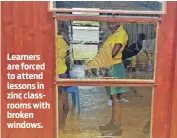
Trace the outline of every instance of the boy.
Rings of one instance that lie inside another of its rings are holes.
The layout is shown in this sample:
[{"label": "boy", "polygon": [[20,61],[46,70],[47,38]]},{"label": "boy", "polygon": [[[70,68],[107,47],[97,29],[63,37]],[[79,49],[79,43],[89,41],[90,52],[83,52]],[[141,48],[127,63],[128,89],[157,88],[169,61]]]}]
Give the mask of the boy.
[{"label": "boy", "polygon": [[[68,67],[66,62],[66,58],[68,55],[67,51],[68,47],[68,44],[64,38],[62,34],[64,34],[64,30],[62,29],[61,28],[58,32],[57,39],[57,73],[59,76],[59,78],[69,78]],[[59,88],[58,86],[59,98],[59,128],[60,130],[64,129],[65,124],[69,108],[68,97],[67,91],[67,87],[65,86],[60,86]]]},{"label": "boy", "polygon": [[[122,62],[122,52],[124,49],[126,45],[128,40],[128,36],[126,32],[123,27],[118,23],[110,23],[109,22],[108,27],[111,31],[111,34],[104,43],[102,47],[106,49],[106,48],[111,46],[112,48],[112,61],[110,61],[112,64],[108,73],[108,76],[111,77],[115,77],[120,79],[124,79],[125,77],[125,70],[124,66]],[[120,112],[120,108],[119,99],[117,96],[118,93],[123,93],[128,91],[128,88],[122,87],[109,87],[109,92],[113,99],[112,112],[112,118],[110,122],[110,123],[104,126],[100,126],[100,130],[106,130],[113,131],[109,133],[111,133],[114,135],[121,135],[122,133],[121,127]]]}]

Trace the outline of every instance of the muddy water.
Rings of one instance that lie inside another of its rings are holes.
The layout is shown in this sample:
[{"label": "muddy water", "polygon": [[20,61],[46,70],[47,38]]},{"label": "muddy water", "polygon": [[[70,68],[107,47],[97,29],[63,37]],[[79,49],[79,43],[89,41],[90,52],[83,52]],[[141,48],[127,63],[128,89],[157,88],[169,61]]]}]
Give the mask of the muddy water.
[{"label": "muddy water", "polygon": [[[109,122],[111,118],[111,110],[112,108],[107,106],[107,103],[108,97],[103,87],[79,87],[80,93],[81,111],[79,115],[75,110],[75,107],[72,106],[71,97],[70,98],[70,108],[66,124],[66,131],[65,133],[61,133],[59,134],[59,138],[96,138],[100,136],[101,136],[101,132],[100,132],[98,127]],[[122,103],[121,106],[121,116],[123,135],[116,138],[149,138],[151,134],[145,134],[142,132],[144,127],[149,120],[151,115],[151,107],[152,89],[150,88],[133,88],[138,92],[134,93],[131,88],[129,93],[122,95],[129,100],[129,103]]]}]

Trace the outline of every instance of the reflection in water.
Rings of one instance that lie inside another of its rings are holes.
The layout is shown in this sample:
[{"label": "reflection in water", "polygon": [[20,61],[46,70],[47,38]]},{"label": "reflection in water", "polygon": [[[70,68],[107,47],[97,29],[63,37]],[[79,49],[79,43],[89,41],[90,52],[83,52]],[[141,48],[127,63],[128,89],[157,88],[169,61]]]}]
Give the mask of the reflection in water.
[{"label": "reflection in water", "polygon": [[[108,99],[105,90],[103,87],[79,87],[80,100],[81,104],[81,111],[79,115],[72,104],[71,97],[69,97],[70,107],[69,113],[67,118],[66,127],[66,131],[64,132],[59,133],[59,137],[64,138],[95,138],[99,136],[102,136],[103,132],[99,130],[99,126],[105,124],[109,123],[111,116],[111,107],[106,106],[106,102]],[[149,123],[147,126],[148,121],[150,120],[151,114],[151,109],[152,89],[150,88],[134,88],[135,91],[136,89],[136,94],[132,91],[128,93],[124,94],[124,97],[129,100],[129,103],[121,103],[121,120],[122,124],[123,135],[116,138],[149,138],[149,131],[150,127]]]}]

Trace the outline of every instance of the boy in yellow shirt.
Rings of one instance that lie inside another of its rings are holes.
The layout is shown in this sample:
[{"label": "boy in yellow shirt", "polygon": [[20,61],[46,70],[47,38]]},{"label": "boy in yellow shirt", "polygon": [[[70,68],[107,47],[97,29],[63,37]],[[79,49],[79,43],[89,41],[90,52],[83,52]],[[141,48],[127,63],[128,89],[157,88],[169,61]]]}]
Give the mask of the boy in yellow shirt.
[{"label": "boy in yellow shirt", "polygon": [[[106,49],[106,48],[111,46],[112,48],[112,60],[109,62],[112,64],[108,73],[109,78],[110,77],[114,77],[119,79],[123,79],[126,78],[124,64],[123,66],[122,59],[122,52],[124,49],[126,45],[128,40],[128,36],[126,32],[122,26],[118,23],[110,23],[109,22],[108,27],[111,31],[112,34],[110,35],[104,43],[102,47]],[[112,118],[109,124],[108,124],[104,126],[100,126],[100,130],[108,130],[112,131],[111,134],[116,135],[121,135],[122,133],[121,127],[120,110],[119,98],[117,95],[128,91],[128,88],[124,87],[109,87],[109,92],[113,99],[112,112]]]}]

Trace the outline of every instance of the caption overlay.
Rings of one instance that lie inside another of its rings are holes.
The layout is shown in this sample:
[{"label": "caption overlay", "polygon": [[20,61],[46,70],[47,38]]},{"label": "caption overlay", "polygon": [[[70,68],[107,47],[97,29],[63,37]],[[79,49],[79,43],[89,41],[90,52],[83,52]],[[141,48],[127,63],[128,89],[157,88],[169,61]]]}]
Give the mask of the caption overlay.
[{"label": "caption overlay", "polygon": [[35,119],[36,115],[43,110],[48,110],[50,109],[50,105],[51,104],[46,101],[46,96],[44,92],[45,86],[43,83],[44,74],[45,68],[46,70],[45,62],[42,63],[40,55],[13,55],[8,53],[7,56],[7,88],[7,97],[6,95],[7,101],[7,127],[10,128],[43,128],[43,124],[39,121],[35,121],[39,119]]}]

